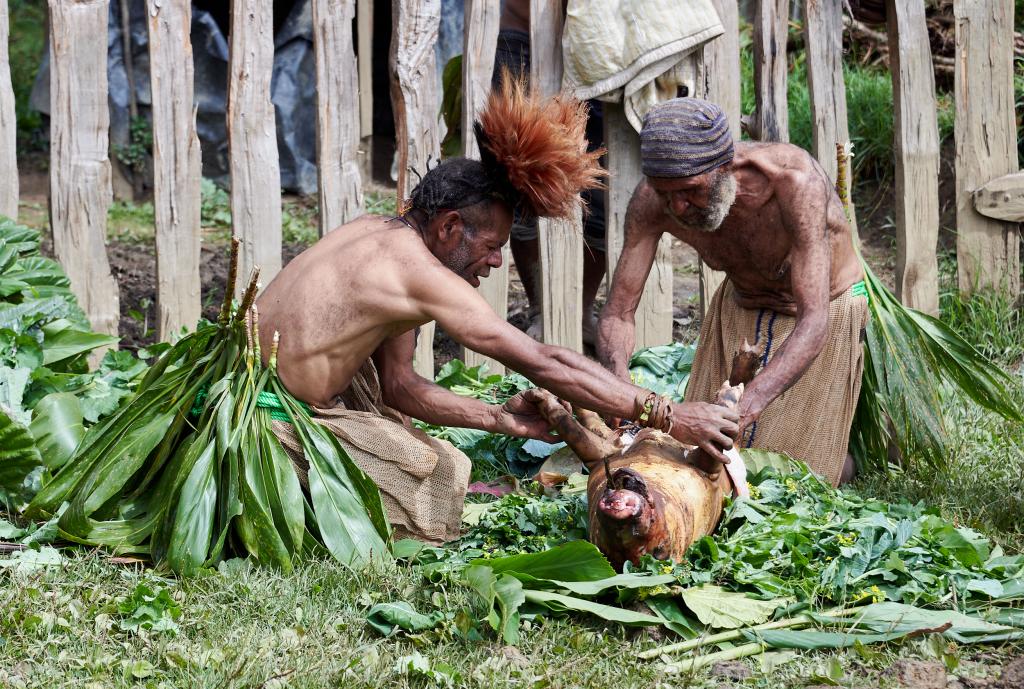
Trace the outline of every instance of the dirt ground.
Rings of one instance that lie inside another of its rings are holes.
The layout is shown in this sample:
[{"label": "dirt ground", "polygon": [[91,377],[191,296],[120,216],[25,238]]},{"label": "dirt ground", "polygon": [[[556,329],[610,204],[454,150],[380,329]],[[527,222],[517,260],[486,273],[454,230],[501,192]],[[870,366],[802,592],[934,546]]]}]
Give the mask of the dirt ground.
[{"label": "dirt ground", "polygon": [[[155,341],[155,252],[152,243],[115,237],[108,240],[108,256],[112,271],[120,287],[120,333],[123,347],[136,348]],[[878,189],[862,189],[858,195],[858,220],[864,255],[883,280],[892,286],[895,251],[891,217],[893,200],[892,184]],[[696,338],[700,325],[699,276],[697,255],[688,245],[674,239],[672,248],[674,280],[674,338],[689,341]],[[222,231],[218,233],[205,232],[201,256],[201,273],[204,315],[208,318],[214,317],[221,302],[227,276],[228,250]],[[21,222],[46,230],[48,181],[46,172],[37,165],[29,164],[21,171]],[[514,262],[510,267],[509,304],[508,321],[523,331],[528,327],[527,302]],[[462,352],[459,345],[438,328],[435,337],[435,366],[439,367]],[[305,248],[302,244],[285,244],[282,259],[285,264]],[[953,203],[945,203],[943,210],[943,227],[952,226]],[[951,198],[952,181],[943,174],[943,198]],[[950,244],[955,239],[950,231],[941,232],[940,244]],[[598,294],[597,307],[603,305],[607,279]],[[50,253],[51,245],[47,235],[43,250]]]}]

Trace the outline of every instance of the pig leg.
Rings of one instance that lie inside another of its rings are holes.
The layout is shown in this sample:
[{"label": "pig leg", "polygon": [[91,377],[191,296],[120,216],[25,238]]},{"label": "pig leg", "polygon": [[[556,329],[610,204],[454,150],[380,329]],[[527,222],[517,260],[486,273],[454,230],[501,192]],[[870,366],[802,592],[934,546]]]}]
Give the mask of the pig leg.
[{"label": "pig leg", "polygon": [[617,448],[609,441],[580,424],[555,396],[545,390],[534,388],[523,393],[527,400],[535,404],[541,414],[558,434],[588,467],[617,452]]},{"label": "pig leg", "polygon": [[[752,381],[757,372],[760,362],[760,354],[759,349],[751,345],[745,340],[739,351],[734,355],[729,378],[720,389],[716,397],[716,404],[733,408],[738,404],[744,386]],[[698,448],[689,454],[687,459],[691,464],[707,474],[710,480],[717,480],[722,465],[714,458]]]},{"label": "pig leg", "polygon": [[577,418],[586,429],[609,441],[614,442],[616,438],[615,431],[609,427],[597,413],[589,410],[579,408],[574,406],[573,409]]}]

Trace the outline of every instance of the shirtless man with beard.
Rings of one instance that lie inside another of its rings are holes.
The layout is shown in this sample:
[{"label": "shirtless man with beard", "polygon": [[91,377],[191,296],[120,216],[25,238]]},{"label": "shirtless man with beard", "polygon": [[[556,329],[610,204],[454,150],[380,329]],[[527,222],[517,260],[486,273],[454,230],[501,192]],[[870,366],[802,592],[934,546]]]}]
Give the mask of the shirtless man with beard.
[{"label": "shirtless man with beard", "polygon": [[644,179],[635,190],[627,211],[624,245],[599,327],[598,355],[603,364],[625,379],[635,340],[634,315],[662,233],[667,232],[692,246],[706,265],[727,275],[705,314],[685,401],[713,401],[721,382],[727,378],[733,353],[747,340],[763,351],[764,368],[744,392],[739,407],[741,432],[736,445],[782,451],[806,462],[834,485],[853,474],[847,450],[850,428],[859,393],[863,361],[862,337],[869,318],[862,270],[840,200],[819,164],[804,149],[781,143],[733,143],[725,116],[716,105],[697,99],[679,98],[656,105],[645,118],[641,139]]},{"label": "shirtless man with beard", "polygon": [[[730,446],[737,430],[735,412],[707,403],[671,405],[575,352],[539,343],[498,317],[474,288],[502,261],[501,247],[509,240],[513,207],[540,216],[565,217],[574,214],[582,188],[599,186],[598,152],[586,153],[584,105],[569,98],[542,100],[527,92],[520,81],[492,95],[476,129],[483,160],[449,159],[425,173],[398,217],[365,216],[334,230],[289,263],[258,298],[262,352],[269,352],[273,331],[280,332],[277,371],[289,394],[310,405],[312,418],[334,434],[356,462],[376,483],[396,534],[436,543],[457,537],[471,461],[447,442],[432,438],[408,425],[408,415],[429,423],[552,440],[530,390],[498,406],[457,395],[416,374],[412,366],[417,327],[433,320],[460,344],[496,359],[570,402],[611,415],[640,420],[717,454],[714,444]],[[274,431],[300,469],[305,459],[290,423],[274,421]]]}]

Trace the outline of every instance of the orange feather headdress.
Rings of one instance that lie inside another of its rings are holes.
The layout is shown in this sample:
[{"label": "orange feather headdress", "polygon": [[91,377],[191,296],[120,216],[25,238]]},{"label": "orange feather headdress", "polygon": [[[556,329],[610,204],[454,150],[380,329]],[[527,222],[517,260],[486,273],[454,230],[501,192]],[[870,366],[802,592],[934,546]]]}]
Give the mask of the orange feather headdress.
[{"label": "orange feather headdress", "polygon": [[601,180],[608,173],[597,163],[604,149],[588,152],[585,132],[588,115],[586,103],[565,94],[544,99],[527,86],[524,79],[511,77],[507,69],[502,74],[503,88],[493,90],[475,125],[475,130],[481,153],[481,161],[509,201],[521,200],[536,216],[570,218],[583,203],[579,193],[586,189],[603,188]]}]

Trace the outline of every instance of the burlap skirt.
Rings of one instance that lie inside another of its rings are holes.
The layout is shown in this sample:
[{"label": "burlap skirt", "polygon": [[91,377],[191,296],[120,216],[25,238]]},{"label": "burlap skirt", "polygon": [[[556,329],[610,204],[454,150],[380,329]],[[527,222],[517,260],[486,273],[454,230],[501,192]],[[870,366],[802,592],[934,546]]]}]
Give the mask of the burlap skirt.
[{"label": "burlap skirt", "polygon": [[[356,463],[380,488],[384,506],[396,538],[412,537],[434,545],[459,537],[461,515],[471,467],[469,458],[446,441],[433,438],[410,426],[407,419],[383,403],[377,373],[372,361],[368,361],[353,380],[348,389],[332,408],[312,408],[311,418],[334,434]],[[296,465],[303,487],[307,488],[308,465],[290,422],[272,421],[272,429]]]},{"label": "burlap skirt", "polygon": [[[852,288],[830,302],[828,321],[828,338],[822,351],[801,378],[789,389],[767,406],[756,423],[748,429],[736,445],[783,452],[803,461],[834,485],[838,484],[846,456],[850,430],[860,390],[864,359],[863,336],[869,317],[866,297],[853,295]],[[722,382],[727,379],[733,356],[745,339],[759,346],[763,352],[762,363],[767,364],[786,340],[794,328],[796,318],[767,310],[742,309],[736,302],[733,284],[727,279],[715,293],[703,323],[691,377],[686,388],[685,401],[713,401]]]}]

